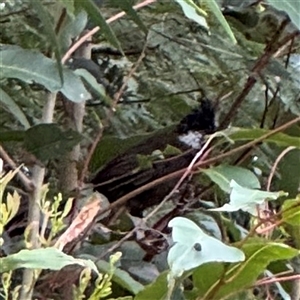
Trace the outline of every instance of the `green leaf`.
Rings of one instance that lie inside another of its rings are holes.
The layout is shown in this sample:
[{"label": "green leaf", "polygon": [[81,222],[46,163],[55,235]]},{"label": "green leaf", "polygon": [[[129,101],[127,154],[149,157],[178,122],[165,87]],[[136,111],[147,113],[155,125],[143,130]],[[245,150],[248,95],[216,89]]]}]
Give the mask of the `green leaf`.
[{"label": "green leaf", "polygon": [[62,156],[72,150],[72,148],[80,142],[82,138],[80,134],[74,131],[70,130],[63,132],[57,124],[39,124],[27,130],[25,134],[24,143],[27,150],[36,156],[39,160],[44,161],[51,159],[58,158]]},{"label": "green leaf", "polygon": [[289,16],[292,22],[297,26],[298,30],[300,30],[300,20],[299,15],[300,7],[300,3],[299,1],[283,0],[280,1],[276,0],[268,0],[269,3],[274,7],[279,10],[285,11]]},{"label": "green leaf", "polygon": [[175,0],[181,7],[186,17],[196,22],[201,26],[207,29],[208,29],[208,26],[206,20],[203,16],[207,16],[207,13],[199,7],[191,0]]},{"label": "green leaf", "polygon": [[154,282],[146,286],[142,291],[138,293],[134,299],[135,300],[147,300],[151,299],[160,300],[165,300],[168,291],[167,286],[168,286],[167,277],[168,272],[162,272]]},{"label": "green leaf", "polygon": [[132,6],[128,0],[121,0],[123,1],[115,0],[111,0],[111,2],[115,5],[119,7],[126,12],[126,13],[137,25],[146,35],[148,33],[148,29],[147,28],[141,20],[139,16],[136,11],[132,8]]},{"label": "green leaf", "polygon": [[0,142],[13,141],[24,141],[25,133],[25,131],[21,131],[17,130],[19,131],[0,131]]},{"label": "green leaf", "polygon": [[260,188],[260,183],[256,176],[252,172],[247,169],[240,167],[236,166],[224,165],[219,165],[219,166],[201,170],[205,174],[223,190],[227,193],[230,193],[231,188],[230,187],[230,181],[235,180],[239,184],[245,187],[252,188]]},{"label": "green leaf", "polygon": [[83,0],[75,0],[76,4],[87,12],[89,16],[94,23],[99,26],[105,37],[112,45],[118,49],[123,53],[121,46],[115,34],[111,28],[107,23],[105,19],[102,15],[98,7],[93,1],[89,0],[81,1]]},{"label": "green leaf", "polygon": [[97,170],[115,157],[123,153],[128,149],[138,144],[145,139],[149,138],[149,134],[145,135],[137,135],[124,139],[119,138],[112,136],[104,136],[100,142],[97,146],[92,158],[91,165],[91,170],[92,172]]},{"label": "green leaf", "polygon": [[57,249],[52,247],[47,248],[30,250],[22,250],[19,252],[0,259],[0,271],[1,273],[14,270],[19,268],[42,269],[59,270],[68,265],[75,264],[79,264],[79,265],[92,268],[93,270],[97,272],[97,268],[92,261],[77,259],[64,253]]},{"label": "green leaf", "polygon": [[111,106],[112,104],[112,99],[108,96],[107,95],[104,87],[102,84],[98,83],[96,79],[91,73],[84,69],[77,69],[73,72],[76,74],[82,77],[88,84],[100,97],[108,106]]},{"label": "green leaf", "polygon": [[[21,197],[16,191],[12,194],[8,193],[6,197],[6,205],[4,203],[4,207],[2,207],[2,209],[6,206],[6,209],[8,213],[7,218],[8,219],[4,220],[6,225],[18,212],[20,205],[20,201]],[[1,212],[0,214],[1,216]]]},{"label": "green leaf", "polygon": [[[63,25],[63,26],[58,35],[59,43],[63,52],[66,52],[70,46],[74,38],[75,38],[80,35],[86,26],[88,18],[87,19],[87,14],[85,11],[81,11],[76,15],[75,19],[68,16],[67,19]],[[68,2],[67,0],[65,1]]]},{"label": "green leaf", "polygon": [[32,0],[30,1],[32,6],[35,10],[39,19],[40,19],[41,24],[43,24],[43,29],[45,33],[47,38],[49,41],[51,46],[54,51],[56,59],[58,69],[61,82],[62,85],[64,81],[62,65],[61,60],[61,50],[60,45],[57,38],[53,24],[53,19],[52,21],[51,16],[44,6],[41,1]]},{"label": "green leaf", "polygon": [[289,199],[285,200],[283,204],[281,209],[282,213],[282,219],[287,223],[291,225],[298,226],[300,226],[300,196],[296,199]]},{"label": "green leaf", "polygon": [[50,91],[53,92],[61,91],[68,99],[75,102],[79,102],[87,100],[91,97],[78,76],[74,74],[74,72],[65,67],[63,68],[64,78],[64,83],[62,86],[60,81],[56,63],[52,60],[46,57],[37,51],[26,50],[17,46],[7,45],[0,46],[1,64],[1,72],[0,76],[6,78],[17,78],[28,83],[38,83],[44,86]]},{"label": "green leaf", "polygon": [[[270,132],[272,130],[260,129],[259,128],[253,129],[231,128],[230,129],[228,135],[232,140],[237,141],[244,141],[253,140],[257,139]],[[271,143],[275,143],[279,146],[283,147],[294,146],[298,148],[300,148],[300,138],[295,136],[291,136],[283,133],[277,133],[271,136],[270,136],[263,141],[266,142]]]},{"label": "green leaf", "polygon": [[[135,280],[126,272],[118,268],[116,268],[113,275],[112,280],[122,287],[126,289],[132,293],[136,295],[137,294],[144,289],[144,286]],[[109,273],[111,268],[110,264],[105,261],[99,260],[96,264],[100,272],[105,273]]]},{"label": "green leaf", "polygon": [[25,128],[26,129],[30,127],[30,125],[27,119],[27,118],[23,112],[11,97],[4,91],[0,88],[0,103],[1,101],[4,105],[10,112],[12,114],[15,116],[16,120],[18,120]]},{"label": "green leaf", "polygon": [[218,21],[224,29],[234,44],[238,43],[237,42],[233,33],[228,23],[222,13],[218,4],[215,0],[206,0],[205,2],[213,13]]},{"label": "green leaf", "polygon": [[223,263],[211,262],[213,263],[209,263],[202,265],[194,270],[193,275],[193,283],[195,287],[197,290],[197,295],[200,296],[204,296],[211,286],[213,286],[221,277],[224,271],[224,265]]},{"label": "green leaf", "polygon": [[267,200],[275,200],[281,196],[287,195],[287,193],[281,192],[270,192],[262,191],[255,189],[251,189],[243,187],[236,183],[234,179],[230,183],[231,192],[230,195],[230,202],[223,205],[222,207],[210,209],[212,211],[225,211],[229,212],[241,210],[248,212],[256,217],[257,213],[257,205],[261,205]]},{"label": "green leaf", "polygon": [[273,243],[268,241],[260,243],[251,243],[251,239],[249,243],[245,244],[242,249],[246,256],[246,260],[243,262],[233,267],[226,275],[226,280],[224,284],[218,289],[216,294],[214,295],[214,299],[217,300],[222,298],[231,294],[235,294],[240,291],[250,287],[254,284],[258,277],[267,267],[271,262],[279,260],[290,259],[294,257],[299,254],[299,251],[288,246],[284,244],[278,243]]},{"label": "green leaf", "polygon": [[163,155],[166,157],[176,156],[182,154],[182,151],[178,148],[168,144],[164,150],[163,151]]},{"label": "green leaf", "polygon": [[208,262],[234,262],[243,261],[245,258],[243,252],[240,250],[222,243],[221,241],[206,234],[192,221],[186,218],[180,217],[176,217],[170,221],[168,226],[172,228],[172,238],[175,244],[171,248],[168,254],[168,263],[170,267],[170,277],[173,278],[180,277],[183,273]]},{"label": "green leaf", "polygon": [[74,0],[59,0],[65,7],[69,16],[73,18],[74,18],[74,10],[75,12],[74,4]]}]

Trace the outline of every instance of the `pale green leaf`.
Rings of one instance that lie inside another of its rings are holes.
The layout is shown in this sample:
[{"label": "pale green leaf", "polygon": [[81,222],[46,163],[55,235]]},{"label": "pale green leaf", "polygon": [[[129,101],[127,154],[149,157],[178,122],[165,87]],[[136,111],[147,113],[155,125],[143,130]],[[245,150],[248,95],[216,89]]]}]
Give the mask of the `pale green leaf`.
[{"label": "pale green leaf", "polygon": [[28,250],[22,250],[19,252],[0,259],[0,273],[10,271],[21,268],[38,269],[42,269],[59,270],[68,265],[77,264],[85,267],[89,267],[97,272],[97,269],[93,262],[88,260],[76,259],[73,257],[64,253],[57,249],[52,247],[47,248]]},{"label": "pale green leaf", "polygon": [[196,22],[201,26],[207,29],[208,29],[208,26],[206,20],[203,16],[207,16],[207,13],[200,8],[191,0],[175,0],[181,7],[186,17]]},{"label": "pale green leaf", "polygon": [[168,261],[171,271],[171,277],[175,278],[181,276],[184,272],[192,269],[209,262],[234,262],[243,261],[245,258],[243,252],[236,248],[227,245],[221,242],[221,241],[206,234],[192,221],[186,218],[180,217],[176,217],[169,222],[169,227],[172,227],[172,238],[175,244],[171,248],[168,254]]},{"label": "pale green leaf", "polygon": [[251,189],[243,187],[238,184],[233,179],[230,183],[231,192],[230,195],[230,202],[223,205],[222,207],[210,209],[212,211],[225,211],[229,212],[241,210],[248,212],[253,215],[257,215],[257,205],[262,205],[265,200],[275,200],[281,196],[287,195],[283,192],[272,192],[262,191],[255,189]]}]

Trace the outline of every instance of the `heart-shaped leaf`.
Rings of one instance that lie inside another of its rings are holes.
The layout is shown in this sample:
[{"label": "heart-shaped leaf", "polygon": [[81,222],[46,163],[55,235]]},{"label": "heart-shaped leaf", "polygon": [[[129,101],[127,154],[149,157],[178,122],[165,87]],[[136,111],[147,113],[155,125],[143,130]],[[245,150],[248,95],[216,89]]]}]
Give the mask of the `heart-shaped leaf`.
[{"label": "heart-shaped leaf", "polygon": [[169,222],[169,227],[172,227],[172,238],[175,243],[170,250],[168,254],[168,261],[171,271],[171,277],[179,277],[186,271],[190,270],[208,262],[236,262],[243,261],[245,258],[244,253],[240,250],[234,247],[228,246],[217,239],[209,236],[202,231],[194,222],[186,218],[180,217],[176,217]]}]

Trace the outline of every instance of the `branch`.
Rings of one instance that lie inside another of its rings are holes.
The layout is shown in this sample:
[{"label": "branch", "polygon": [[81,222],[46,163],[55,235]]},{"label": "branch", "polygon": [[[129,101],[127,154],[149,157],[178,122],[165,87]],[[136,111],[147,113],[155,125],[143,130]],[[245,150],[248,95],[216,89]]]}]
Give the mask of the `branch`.
[{"label": "branch", "polygon": [[[225,153],[219,155],[213,158],[198,162],[194,165],[193,170],[194,170],[200,167],[204,167],[212,164],[236,153],[253,146],[261,142],[267,138],[277,133],[282,131],[299,122],[300,122],[300,116],[296,118],[269,132],[258,138],[252,141],[240,146]],[[123,205],[128,201],[134,197],[145,191],[150,189],[161,183],[175,178],[181,176],[186,172],[187,168],[185,168],[172,173],[157,179],[144,185],[137,189],[123,196],[111,204],[110,207],[102,211],[101,210],[101,215],[108,211],[117,207]]]}]

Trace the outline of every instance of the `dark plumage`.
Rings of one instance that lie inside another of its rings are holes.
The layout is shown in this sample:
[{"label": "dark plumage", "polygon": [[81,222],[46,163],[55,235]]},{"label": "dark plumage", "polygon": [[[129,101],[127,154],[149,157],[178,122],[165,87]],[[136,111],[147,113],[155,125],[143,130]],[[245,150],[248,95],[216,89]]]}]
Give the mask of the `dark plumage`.
[{"label": "dark plumage", "polygon": [[[115,158],[100,170],[92,181],[96,190],[102,193],[112,202],[140,187],[161,177],[181,169],[187,167],[202,144],[202,135],[206,133],[211,133],[215,130],[214,111],[209,100],[204,99],[199,108],[194,110],[188,115],[175,127],[159,131],[141,143]],[[163,182],[153,188],[141,193],[127,202],[127,206],[131,214],[137,216],[141,216],[144,209],[152,206],[161,202],[174,186],[179,178],[175,178],[167,182]],[[151,162],[153,167],[145,168],[140,167],[137,155],[151,155],[153,151],[158,149],[164,151],[167,145],[171,145],[181,150],[182,154]],[[192,144],[197,146],[193,148],[186,144],[186,139],[190,142],[190,134],[192,139],[195,135],[196,139]]]}]

